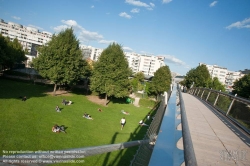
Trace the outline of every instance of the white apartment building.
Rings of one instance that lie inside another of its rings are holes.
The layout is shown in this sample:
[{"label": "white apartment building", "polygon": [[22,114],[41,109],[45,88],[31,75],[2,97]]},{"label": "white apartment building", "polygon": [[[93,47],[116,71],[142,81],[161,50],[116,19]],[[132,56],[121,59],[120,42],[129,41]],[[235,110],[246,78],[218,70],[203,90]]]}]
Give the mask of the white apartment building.
[{"label": "white apartment building", "polygon": [[[163,66],[165,66],[164,59],[164,57],[160,56],[159,57],[151,55],[142,55],[132,52],[124,52],[126,58],[127,58],[129,66],[132,70],[133,73],[142,72],[143,72],[145,76],[154,76],[154,72],[156,72],[156,70]],[[97,61],[103,50],[104,49],[95,48],[91,46],[88,46],[82,45],[80,46],[83,52],[83,55],[84,59],[88,59],[88,58],[94,61]]]},{"label": "white apartment building", "polygon": [[104,49],[95,48],[91,46],[80,45],[81,50],[82,48],[83,58],[86,59],[90,59],[94,61],[97,61],[103,50]]},{"label": "white apartment building", "polygon": [[129,66],[131,69],[133,73],[137,73],[139,71],[140,61],[140,55],[136,53],[132,52],[124,52],[129,64]]},{"label": "white apartment building", "polygon": [[226,76],[225,85],[226,89],[230,89],[228,90],[232,89],[232,85],[233,86],[235,81],[240,79],[240,78],[244,76],[245,75],[241,73],[243,72],[228,71],[227,75]]},{"label": "white apartment building", "polygon": [[231,91],[233,90],[232,87],[234,82],[244,76],[245,75],[241,73],[243,72],[229,71],[228,72],[227,68],[216,66],[218,65],[208,65],[204,63],[199,63],[199,65],[203,65],[202,64],[206,65],[206,67],[207,67],[210,74],[212,78],[217,77],[222,84],[226,86],[225,87],[227,91]]},{"label": "white apartment building", "polygon": [[50,39],[51,41],[52,34],[48,32],[42,31],[44,32],[40,32],[38,29],[31,27],[26,27],[22,25],[16,23],[10,22],[6,23],[3,19],[0,19],[0,34],[1,32],[2,36],[9,37],[12,42],[16,37],[18,40],[22,45],[24,50],[27,50],[29,53],[29,55],[36,56],[37,56],[37,52],[36,47],[38,45],[43,45],[49,41]]},{"label": "white apartment building", "polygon": [[154,76],[154,74],[160,67],[165,66],[164,59],[164,57],[160,57],[149,55],[141,55],[140,58],[140,63],[138,72],[143,72],[144,74],[145,75]]}]

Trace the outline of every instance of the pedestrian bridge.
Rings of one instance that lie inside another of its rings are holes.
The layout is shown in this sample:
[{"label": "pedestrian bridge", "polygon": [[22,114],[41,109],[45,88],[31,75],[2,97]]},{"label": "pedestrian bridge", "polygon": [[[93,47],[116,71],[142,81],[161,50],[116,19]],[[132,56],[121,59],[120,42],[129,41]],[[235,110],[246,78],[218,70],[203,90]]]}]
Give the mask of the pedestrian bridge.
[{"label": "pedestrian bridge", "polygon": [[[177,107],[171,106],[171,96],[168,103],[159,132],[158,137],[151,156],[149,164],[151,166],[176,165],[216,165],[220,166],[237,165],[249,165],[250,161],[250,144],[249,129],[237,121],[243,122],[238,114],[243,112],[235,111],[240,101],[243,105],[245,115],[249,115],[250,111],[249,107],[250,101],[231,96],[227,94],[206,89],[197,89],[186,93],[180,91],[180,100],[177,98]],[[178,123],[180,117],[182,118],[185,113],[187,122],[185,124],[189,131],[187,139],[191,138],[191,141],[185,142],[183,133],[187,130],[184,125],[183,121],[186,119],[182,119],[182,123]],[[214,95],[213,100],[208,97]],[[244,119],[250,120],[250,116]],[[180,136],[180,130],[182,130],[182,136]],[[179,112],[178,114],[178,109],[184,109]],[[175,123],[171,122],[176,118]],[[222,108],[226,108],[225,112]],[[177,129],[173,132],[173,128]],[[183,105],[179,108],[178,105]],[[245,113],[247,110],[249,114]],[[175,90],[173,90],[172,96]]]}]

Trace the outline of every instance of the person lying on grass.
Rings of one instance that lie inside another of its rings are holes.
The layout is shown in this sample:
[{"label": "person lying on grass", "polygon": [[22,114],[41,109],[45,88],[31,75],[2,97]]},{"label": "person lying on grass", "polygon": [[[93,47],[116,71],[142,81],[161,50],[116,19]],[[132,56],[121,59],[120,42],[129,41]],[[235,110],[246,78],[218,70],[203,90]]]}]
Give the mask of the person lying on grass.
[{"label": "person lying on grass", "polygon": [[59,133],[60,131],[60,129],[58,125],[56,123],[52,128],[52,132],[56,132]]},{"label": "person lying on grass", "polygon": [[126,115],[130,115],[130,113],[123,110],[121,110],[122,113]]},{"label": "person lying on grass", "polygon": [[93,119],[89,114],[85,113],[84,113],[83,117],[87,119],[93,120]]}]

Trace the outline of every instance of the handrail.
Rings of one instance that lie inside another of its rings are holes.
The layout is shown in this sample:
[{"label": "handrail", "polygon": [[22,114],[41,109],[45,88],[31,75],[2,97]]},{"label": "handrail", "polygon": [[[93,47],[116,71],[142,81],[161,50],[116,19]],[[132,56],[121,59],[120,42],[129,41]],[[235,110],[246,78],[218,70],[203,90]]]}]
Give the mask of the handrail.
[{"label": "handrail", "polygon": [[179,95],[180,105],[181,115],[182,131],[183,141],[184,151],[184,155],[185,165],[188,166],[197,166],[197,163],[195,154],[191,137],[189,128],[186,114],[185,105],[182,97],[182,93],[179,87]]},{"label": "handrail", "polygon": [[[23,160],[34,161],[34,163],[43,165],[45,161],[51,161],[52,164],[54,162],[52,161],[65,160],[63,161],[70,160],[75,160],[79,158],[83,158],[89,156],[105,153],[132,147],[137,146],[141,144],[145,144],[149,142],[149,140],[136,140],[138,141],[133,141],[121,143],[113,144],[98,146],[87,147],[70,149],[59,150],[47,151],[38,151],[30,153],[24,153],[18,154],[14,153],[16,151],[13,151],[12,155],[6,155],[0,156],[0,162],[8,163],[7,161],[11,159],[14,160],[19,161]],[[43,156],[47,156],[48,157],[43,157]],[[67,158],[65,157],[70,156]]]}]

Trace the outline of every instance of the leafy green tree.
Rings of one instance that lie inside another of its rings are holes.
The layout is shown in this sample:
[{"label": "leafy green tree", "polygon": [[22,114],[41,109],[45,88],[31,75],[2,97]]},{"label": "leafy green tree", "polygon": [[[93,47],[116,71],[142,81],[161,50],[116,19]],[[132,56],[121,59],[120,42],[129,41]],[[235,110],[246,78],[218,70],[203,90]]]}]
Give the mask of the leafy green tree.
[{"label": "leafy green tree", "polygon": [[5,68],[12,68],[14,64],[18,64],[23,63],[26,59],[27,61],[27,57],[25,57],[25,53],[23,50],[22,45],[17,41],[19,40],[15,38],[12,43],[9,37],[5,37],[0,34],[0,64]]},{"label": "leafy green tree", "polygon": [[92,75],[90,79],[90,90],[93,91],[97,92],[100,94],[105,94],[106,103],[107,105],[107,98],[111,96],[115,97],[120,98],[128,96],[130,87],[129,78],[127,77],[131,76],[132,72],[130,68],[129,67],[128,63],[121,46],[119,44],[113,43],[112,43],[103,51],[98,60],[94,65],[93,71]]},{"label": "leafy green tree", "polygon": [[163,66],[159,68],[154,74],[154,76],[150,85],[150,92],[157,95],[157,96],[161,94],[166,91],[168,91],[170,88],[172,77],[171,79],[171,74],[170,70],[168,66]]},{"label": "leafy green tree", "polygon": [[144,74],[142,72],[138,72],[138,74],[137,72],[131,80],[130,80],[133,90],[133,91],[142,90],[143,90],[144,86],[141,84],[144,84]]},{"label": "leafy green tree", "polygon": [[211,88],[215,90],[219,90],[217,91],[222,90],[220,91],[225,92],[225,88],[223,84],[219,81],[217,77],[215,77],[212,79],[211,80],[209,84],[209,88]]},{"label": "leafy green tree", "polygon": [[239,96],[246,98],[248,98],[249,100],[250,96],[250,73],[246,75],[245,75],[240,79],[235,81],[233,87],[234,91],[233,89],[233,93],[238,95]]},{"label": "leafy green tree", "polygon": [[88,73],[89,69],[88,63],[83,59],[81,50],[79,46],[79,42],[76,38],[73,32],[72,28],[60,32],[58,35],[53,35],[51,40],[46,45],[39,48],[39,54],[38,58],[34,59],[33,66],[39,73],[43,77],[49,79],[54,82],[54,96],[57,88],[57,84],[61,85],[66,84],[70,85],[76,83],[80,78],[85,76]]},{"label": "leafy green tree", "polygon": [[208,70],[206,66],[204,65],[200,65],[202,66],[199,66],[194,69],[189,70],[183,82],[189,89],[194,82],[194,84],[195,87],[208,87],[211,80],[211,78]]}]

